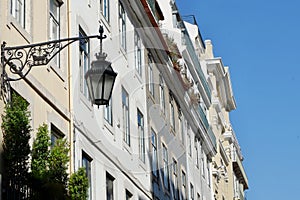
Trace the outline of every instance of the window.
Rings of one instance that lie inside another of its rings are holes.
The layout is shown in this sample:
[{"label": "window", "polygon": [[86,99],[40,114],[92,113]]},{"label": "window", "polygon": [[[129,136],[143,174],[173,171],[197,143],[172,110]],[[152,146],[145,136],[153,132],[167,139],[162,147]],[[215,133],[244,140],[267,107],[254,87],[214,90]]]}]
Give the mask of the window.
[{"label": "window", "polygon": [[115,178],[108,173],[106,173],[106,200],[113,200],[114,198],[114,182]]},{"label": "window", "polygon": [[62,139],[64,137],[63,133],[60,132],[59,129],[58,129],[53,125],[51,123],[51,148],[53,147],[58,139]]},{"label": "window", "polygon": [[[79,43],[79,48],[80,52],[79,59],[80,73],[81,71],[80,82],[80,88],[83,95],[88,98],[88,90],[86,82],[84,76],[90,67],[89,64],[89,40],[87,39],[81,39]],[[79,37],[86,37],[86,35],[83,30],[79,26]]]},{"label": "window", "polygon": [[160,98],[160,107],[163,113],[165,113],[165,99],[164,84],[163,78],[160,74],[159,86]]},{"label": "window", "polygon": [[137,31],[135,31],[134,37],[135,58],[135,63],[136,69],[139,75],[142,76],[142,53],[141,40],[139,36]]},{"label": "window", "polygon": [[126,16],[125,11],[123,6],[120,1],[119,4],[119,26],[120,42],[121,46],[126,52]]},{"label": "window", "polygon": [[173,100],[170,100],[170,124],[172,129],[175,130],[175,113],[174,109]]},{"label": "window", "polygon": [[88,197],[89,195],[88,199],[91,200],[92,198],[92,186],[91,179],[92,181],[91,176],[91,165],[92,159],[84,152],[82,152],[82,167],[84,167],[86,171],[86,175],[88,179],[89,188],[88,189]]},{"label": "window", "polygon": [[144,126],[144,119],[142,114],[138,109],[137,114],[138,127],[139,143],[139,157],[144,163],[145,161],[145,143]]},{"label": "window", "polygon": [[151,131],[151,138],[152,154],[152,172],[155,177],[158,177],[158,169],[157,152],[157,138],[156,134],[152,128]]},{"label": "window", "polygon": [[201,173],[204,178],[205,178],[205,166],[204,157],[204,153],[202,149],[201,154],[202,154],[201,157]]},{"label": "window", "polygon": [[209,187],[211,183],[210,182],[210,165],[208,159],[207,160],[207,167],[206,165],[207,169],[207,183]]},{"label": "window", "polygon": [[49,8],[50,14],[50,32],[49,34],[50,38],[48,39],[53,40],[59,39],[60,21],[60,10],[59,8],[60,6],[57,0],[50,0],[50,10]]},{"label": "window", "polygon": [[190,134],[186,135],[188,136],[188,150],[189,156],[192,156],[192,144],[190,143],[192,143]]},{"label": "window", "polygon": [[186,195],[186,175],[184,171],[181,171],[181,179],[182,187],[182,191],[181,195],[182,193],[182,198],[180,199],[185,199]]},{"label": "window", "polygon": [[[60,5],[58,1],[56,0],[50,0],[50,6],[49,13],[50,18],[49,29],[49,40],[56,40],[60,38],[60,8],[59,10]],[[59,55],[57,55],[54,59],[55,64],[59,65]],[[54,53],[58,50],[56,48]]]},{"label": "window", "polygon": [[163,181],[165,189],[169,190],[169,176],[168,161],[168,153],[167,149],[163,143]]},{"label": "window", "polygon": [[133,195],[127,190],[126,191],[126,200],[131,200]]},{"label": "window", "polygon": [[149,83],[148,88],[151,95],[154,96],[154,84],[153,73],[153,69],[152,64],[153,66],[153,61],[151,55],[148,56],[149,64],[148,70],[149,68],[148,75],[148,79]]},{"label": "window", "polygon": [[201,197],[199,193],[197,193],[197,200],[201,200]]},{"label": "window", "polygon": [[109,14],[110,16],[109,2],[111,1],[107,0],[101,0],[101,10],[102,14],[108,23],[110,21],[110,17]]},{"label": "window", "polygon": [[104,119],[111,125],[113,125],[112,112],[112,99],[111,97],[108,104],[104,106]]},{"label": "window", "polygon": [[181,140],[184,145],[185,133],[185,125],[183,117],[182,117],[179,119],[180,121],[181,130],[180,128],[181,131]]},{"label": "window", "polygon": [[193,200],[194,200],[194,187],[192,183],[190,183],[190,199]]},{"label": "window", "polygon": [[11,14],[21,26],[23,28],[25,28],[25,0],[11,0],[11,4],[10,11]]},{"label": "window", "polygon": [[130,131],[129,122],[130,124],[129,117],[129,104],[128,93],[124,90],[126,89],[122,88],[122,107],[123,123],[123,138],[126,143],[130,146]]},{"label": "window", "polygon": [[199,156],[198,143],[195,144],[196,156],[196,163],[195,163],[197,168],[199,168]]},{"label": "window", "polygon": [[173,157],[173,164],[172,168],[173,176],[173,196],[175,200],[179,199],[178,182],[178,167],[177,162]]}]

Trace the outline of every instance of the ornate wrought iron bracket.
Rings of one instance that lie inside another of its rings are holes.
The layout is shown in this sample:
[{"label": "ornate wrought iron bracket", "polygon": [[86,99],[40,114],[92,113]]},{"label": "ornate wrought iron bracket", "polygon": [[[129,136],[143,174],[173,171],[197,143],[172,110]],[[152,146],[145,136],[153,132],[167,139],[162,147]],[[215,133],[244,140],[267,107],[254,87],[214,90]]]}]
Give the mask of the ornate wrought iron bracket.
[{"label": "ornate wrought iron bracket", "polygon": [[[102,40],[106,38],[106,35],[103,35],[103,28],[100,24],[99,35],[95,35],[82,37],[78,37],[68,38],[39,43],[20,46],[6,47],[6,42],[4,41],[1,46],[1,65],[2,70],[1,75],[1,88],[6,91],[8,86],[7,86],[10,81],[17,81],[22,79],[26,77],[32,68],[32,67],[37,66],[46,65],[62,50],[68,46],[76,41],[84,40],[94,38],[100,39],[100,52],[102,52]],[[9,78],[7,68],[8,67],[11,75],[14,75]]]}]

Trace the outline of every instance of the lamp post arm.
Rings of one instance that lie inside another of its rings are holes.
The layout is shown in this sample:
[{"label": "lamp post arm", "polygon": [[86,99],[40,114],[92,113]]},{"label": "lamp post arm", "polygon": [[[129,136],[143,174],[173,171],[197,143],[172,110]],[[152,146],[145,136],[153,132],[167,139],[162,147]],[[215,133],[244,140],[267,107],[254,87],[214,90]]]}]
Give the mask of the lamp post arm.
[{"label": "lamp post arm", "polygon": [[[1,46],[1,53],[2,75],[3,81],[17,81],[24,78],[30,71],[32,67],[37,66],[46,65],[63,49],[76,41],[84,40],[96,38],[101,40],[107,37],[101,34],[99,35],[95,35],[82,37],[78,37],[68,38],[39,43],[20,46],[6,47],[6,41]],[[17,77],[7,77],[6,66],[8,66],[11,73],[19,76]]]}]

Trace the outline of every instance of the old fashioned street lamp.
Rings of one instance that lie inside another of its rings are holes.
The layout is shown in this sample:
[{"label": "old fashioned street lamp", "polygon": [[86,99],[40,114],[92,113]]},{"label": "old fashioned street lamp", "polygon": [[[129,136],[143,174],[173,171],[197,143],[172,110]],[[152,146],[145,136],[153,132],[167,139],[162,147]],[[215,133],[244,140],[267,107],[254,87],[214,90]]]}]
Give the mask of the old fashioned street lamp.
[{"label": "old fashioned street lamp", "polygon": [[[96,60],[91,62],[92,68],[85,73],[85,77],[88,87],[90,98],[93,104],[98,105],[103,105],[108,104],[110,98],[117,73],[114,72],[111,66],[111,62],[105,60],[108,55],[102,51],[102,40],[106,38],[106,35],[103,35],[104,29],[100,24],[99,35],[69,38],[61,39],[47,42],[11,47],[6,47],[6,42],[3,42],[1,46],[1,94],[9,93],[10,87],[10,81],[17,81],[25,78],[32,68],[35,66],[47,65],[60,51],[71,44],[76,41],[81,41],[87,39],[96,38],[100,40],[100,52],[96,54]],[[7,69],[8,67],[9,69],[11,77],[8,76]]]},{"label": "old fashioned street lamp", "polygon": [[[100,52],[96,54],[96,56],[97,60],[93,61],[92,61],[91,65],[92,67],[86,72],[85,77],[87,84],[90,97],[92,103],[99,106],[100,105],[107,105],[109,102],[117,73],[114,72],[111,66],[111,62],[105,60],[107,56],[107,54],[103,52],[102,51],[102,40],[100,40]],[[101,25],[99,30],[101,38],[106,38],[106,36],[102,36],[103,32],[103,28]]]}]

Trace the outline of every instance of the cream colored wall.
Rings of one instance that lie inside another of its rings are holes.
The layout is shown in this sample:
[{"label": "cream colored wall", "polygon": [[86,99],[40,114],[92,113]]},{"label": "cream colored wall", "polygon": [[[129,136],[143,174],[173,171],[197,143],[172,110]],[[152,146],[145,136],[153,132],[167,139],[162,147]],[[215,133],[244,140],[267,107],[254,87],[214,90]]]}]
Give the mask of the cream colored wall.
[{"label": "cream colored wall", "polygon": [[[51,124],[55,125],[67,138],[69,135],[69,120],[70,116],[69,107],[68,75],[67,48],[61,53],[60,62],[60,68],[55,65],[53,61],[47,66],[43,66],[33,67],[29,74],[26,77],[26,81],[23,80],[11,82],[12,89],[21,95],[30,104],[29,108],[32,120],[31,123],[33,129],[31,143],[35,136],[34,136],[39,125],[45,123],[49,125],[49,130]],[[18,46],[48,41],[49,39],[49,1],[31,0],[27,0],[25,5],[26,13],[25,29],[21,27],[19,23],[14,18],[10,13],[10,1],[1,1],[0,4],[0,38],[1,44],[4,40],[8,47]],[[60,9],[61,13],[61,38],[67,37],[67,23],[66,0],[65,0]],[[1,99],[1,114],[3,111],[3,102]],[[6,72],[10,69],[6,66]]]}]

